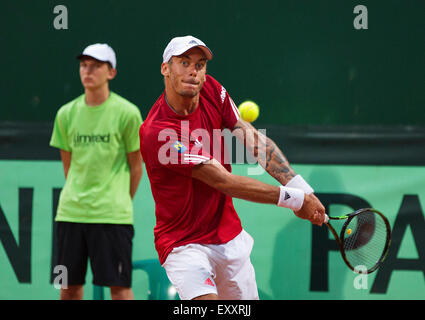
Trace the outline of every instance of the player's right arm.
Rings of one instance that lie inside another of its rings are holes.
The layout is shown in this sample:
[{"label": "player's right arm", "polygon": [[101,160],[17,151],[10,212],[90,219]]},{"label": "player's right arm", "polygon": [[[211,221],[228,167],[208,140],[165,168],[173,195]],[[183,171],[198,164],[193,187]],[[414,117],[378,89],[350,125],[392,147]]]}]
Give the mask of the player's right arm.
[{"label": "player's right arm", "polygon": [[[235,137],[245,145],[245,147],[264,169],[274,178],[283,185],[289,185],[288,182],[292,181],[292,186],[299,188],[306,182],[300,183],[299,180],[303,181],[302,176],[297,176],[286,157],[273,140],[262,133],[249,123],[240,118],[235,125],[232,132]],[[308,187],[301,187],[316,203],[317,207],[323,208],[323,206],[318,198],[315,196],[311,187],[306,184]],[[324,208],[323,210],[323,220],[324,218]],[[296,216],[299,213],[295,212]]]},{"label": "player's right arm", "polygon": [[[250,152],[262,167],[273,177],[283,186],[304,191],[307,204],[313,201],[313,205],[304,206],[299,210],[293,210],[297,216],[311,220],[315,216],[319,216],[322,222],[325,217],[325,210],[319,199],[313,194],[313,190],[304,180],[300,175],[297,175],[282,152],[273,141],[257,130],[247,122],[242,120],[235,104],[226,90],[216,81],[210,77],[216,88],[216,97],[217,105],[221,106],[222,126],[231,130],[234,135],[244,144],[246,149]],[[231,195],[235,197],[241,198],[237,193],[243,191],[248,181],[244,183],[236,184],[236,194]],[[229,188],[224,188],[222,192],[229,194]],[[253,198],[249,199],[242,197],[244,199],[254,201]],[[265,195],[255,195],[259,197]],[[236,179],[244,179],[240,177]]]},{"label": "player's right arm", "polygon": [[[216,159],[211,160],[192,167],[192,177],[197,179],[229,196],[254,202],[272,204],[278,204],[280,200],[282,190],[280,187],[267,184],[249,177],[235,175],[227,171]],[[310,221],[314,224],[321,225],[323,220],[324,211],[324,207],[314,199],[314,196],[305,194],[303,199],[302,206],[299,210],[294,211],[297,216]]]},{"label": "player's right arm", "polygon": [[68,151],[66,151],[62,149],[60,149],[60,153],[63,165],[65,177],[66,180],[70,166],[72,153]]},{"label": "player's right arm", "polygon": [[270,138],[266,136],[249,123],[239,118],[233,129],[232,134],[244,145],[247,150],[270,175],[283,185],[286,185],[290,180],[296,176],[295,171],[291,167],[289,162],[283,153],[275,143]]}]

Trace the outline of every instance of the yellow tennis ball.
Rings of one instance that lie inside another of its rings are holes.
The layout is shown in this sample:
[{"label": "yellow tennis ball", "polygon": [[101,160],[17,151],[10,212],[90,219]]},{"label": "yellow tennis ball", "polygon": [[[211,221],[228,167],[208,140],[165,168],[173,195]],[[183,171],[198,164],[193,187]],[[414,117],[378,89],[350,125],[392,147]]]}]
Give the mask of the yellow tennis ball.
[{"label": "yellow tennis ball", "polygon": [[259,109],[258,105],[254,102],[249,100],[244,102],[239,105],[238,109],[241,115],[242,119],[248,122],[252,122],[256,120],[258,118],[259,114]]},{"label": "yellow tennis ball", "polygon": [[352,229],[347,229],[347,233],[349,236],[352,232]]}]

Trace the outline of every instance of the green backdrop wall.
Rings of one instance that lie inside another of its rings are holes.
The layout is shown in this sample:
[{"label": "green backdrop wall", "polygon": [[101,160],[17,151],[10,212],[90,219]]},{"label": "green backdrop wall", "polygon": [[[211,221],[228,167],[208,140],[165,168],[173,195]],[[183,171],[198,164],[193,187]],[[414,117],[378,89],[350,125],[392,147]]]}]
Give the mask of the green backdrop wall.
[{"label": "green backdrop wall", "polygon": [[[235,199],[235,207],[241,218],[243,226],[253,237],[255,242],[251,257],[255,270],[261,299],[425,299],[425,188],[423,184],[425,173],[423,167],[359,166],[325,165],[294,165],[294,169],[305,177],[311,184],[331,215],[337,215],[350,212],[359,205],[369,205],[379,209],[388,216],[393,232],[392,244],[387,259],[381,268],[363,281],[364,289],[355,289],[356,275],[345,266],[326,227],[313,227],[309,222],[296,218],[290,210],[270,205],[257,204]],[[59,293],[50,282],[52,263],[52,231],[54,211],[54,190],[63,186],[64,180],[62,166],[59,161],[9,161],[1,160],[0,165],[0,216],[0,299],[57,299]],[[148,259],[158,259],[153,243],[154,205],[146,172],[134,201],[135,215],[135,231],[133,260]],[[135,270],[133,287],[136,299],[146,299],[148,290],[147,274],[139,270]],[[254,169],[254,165],[233,165],[234,173],[247,176],[249,168]],[[90,272],[87,279],[85,299],[93,299]],[[253,177],[267,183],[278,184],[269,175],[264,173]]]},{"label": "green backdrop wall", "polygon": [[[78,64],[75,58],[87,45],[97,42],[107,42],[116,50],[118,75],[111,85],[114,90],[139,106],[144,117],[163,89],[160,67],[162,51],[173,36],[191,34],[200,38],[210,46],[216,56],[208,67],[210,73],[223,84],[238,104],[247,99],[254,99],[262,108],[259,123],[292,124],[397,124],[424,125],[423,108],[425,104],[425,55],[425,18],[425,2],[421,0],[360,1],[346,0],[257,1],[249,0],[194,1],[190,0],[184,2],[95,0],[91,1],[36,1],[19,0],[0,2],[0,32],[2,41],[0,55],[2,63],[0,120],[17,121],[52,121],[58,108],[82,92],[78,74]],[[360,3],[368,8],[368,30],[355,30],[353,8]],[[58,3],[68,8],[68,30],[55,30],[53,22],[58,15],[52,12]]]}]

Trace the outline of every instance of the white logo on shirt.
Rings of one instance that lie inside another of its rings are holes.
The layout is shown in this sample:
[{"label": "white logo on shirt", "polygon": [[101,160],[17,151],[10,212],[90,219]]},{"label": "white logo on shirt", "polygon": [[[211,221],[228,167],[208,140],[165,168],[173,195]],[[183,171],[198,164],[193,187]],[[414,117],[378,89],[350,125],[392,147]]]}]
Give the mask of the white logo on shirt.
[{"label": "white logo on shirt", "polygon": [[222,85],[221,94],[221,100],[223,104],[226,96],[226,90]]}]

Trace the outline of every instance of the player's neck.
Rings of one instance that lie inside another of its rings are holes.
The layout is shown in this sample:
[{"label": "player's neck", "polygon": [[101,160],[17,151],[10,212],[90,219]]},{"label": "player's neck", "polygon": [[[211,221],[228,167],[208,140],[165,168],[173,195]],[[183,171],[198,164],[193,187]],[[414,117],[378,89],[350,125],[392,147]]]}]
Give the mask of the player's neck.
[{"label": "player's neck", "polygon": [[165,98],[167,103],[174,111],[175,112],[180,115],[188,115],[194,112],[198,106],[199,100],[199,94],[193,97],[187,97],[179,95],[173,91],[171,90],[167,90],[166,88],[165,93]]},{"label": "player's neck", "polygon": [[85,97],[86,103],[87,105],[92,107],[100,105],[106,101],[109,97],[110,93],[109,87],[107,84],[98,88],[85,88]]}]

